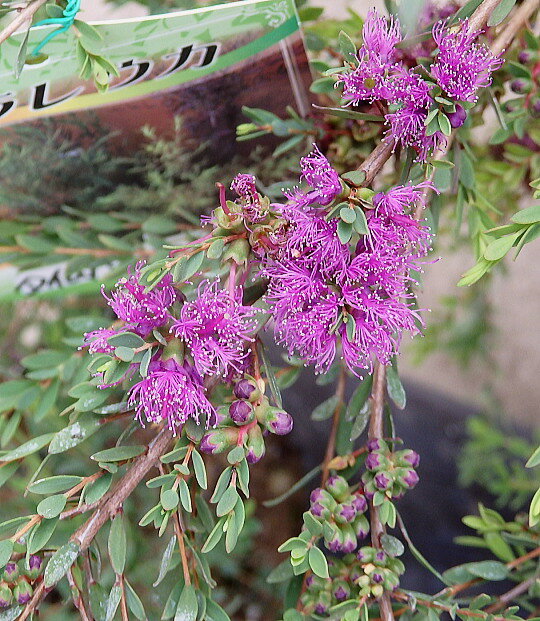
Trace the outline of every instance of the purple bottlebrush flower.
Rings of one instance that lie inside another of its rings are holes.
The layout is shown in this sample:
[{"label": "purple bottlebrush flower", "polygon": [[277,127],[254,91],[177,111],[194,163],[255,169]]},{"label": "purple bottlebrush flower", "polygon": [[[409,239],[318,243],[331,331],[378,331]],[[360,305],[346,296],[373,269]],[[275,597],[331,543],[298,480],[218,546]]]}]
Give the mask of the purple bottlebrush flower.
[{"label": "purple bottlebrush flower", "polygon": [[304,157],[300,161],[301,171],[301,178],[313,189],[305,193],[296,188],[294,191],[284,192],[285,196],[297,206],[304,207],[316,204],[325,206],[332,202],[337,195],[341,193],[342,187],[338,174],[331,165],[327,158],[322,154],[315,144],[314,149],[309,155]]},{"label": "purple bottlebrush flower", "polygon": [[375,9],[371,9],[368,13],[367,17],[363,26],[362,33],[363,45],[361,49],[376,55],[379,60],[383,63],[393,63],[395,59],[395,47],[402,39],[399,21],[392,16],[388,20],[386,17],[379,15]]},{"label": "purple bottlebrush flower", "polygon": [[376,209],[371,217],[380,219],[376,222],[372,222],[370,229],[375,236],[379,235],[382,240],[389,232],[395,236],[391,241],[393,246],[396,242],[396,236],[404,247],[412,243],[416,250],[421,250],[424,255],[429,248],[432,236],[429,229],[424,223],[413,218],[409,213],[414,211],[416,206],[424,203],[424,194],[426,190],[438,191],[430,182],[422,182],[416,185],[397,186],[384,193],[380,193],[374,196],[373,203]]},{"label": "purple bottlebrush flower", "polygon": [[340,314],[340,297],[316,275],[292,262],[273,264],[272,268],[267,270],[267,274],[272,276],[266,298],[272,307],[275,323],[275,332],[278,342],[285,344],[290,354],[296,353],[309,364],[314,364],[317,372],[325,372],[334,360],[336,353],[336,335],[331,332]]},{"label": "purple bottlebrush flower", "polygon": [[447,22],[441,20],[433,28],[433,37],[439,47],[439,51],[436,61],[431,68],[431,73],[445,93],[455,100],[475,102],[478,98],[477,90],[491,85],[491,74],[503,64],[503,60],[493,55],[486,45],[475,43],[481,31],[471,31],[467,21],[461,22],[461,27],[457,30],[449,28]]},{"label": "purple bottlebrush flower", "polygon": [[144,262],[138,262],[133,274],[128,267],[128,277],[121,279],[116,285],[109,298],[102,292],[108,303],[119,318],[127,323],[129,328],[144,338],[155,328],[163,326],[170,318],[168,308],[177,300],[177,293],[172,284],[172,277],[169,273],[161,280],[157,286],[150,291],[145,291],[145,287],[140,284],[141,272]]},{"label": "purple bottlebrush flower", "polygon": [[300,208],[295,205],[286,205],[281,210],[282,216],[289,222],[290,226],[286,240],[280,255],[280,259],[289,259],[298,265],[302,265],[309,269],[317,268],[325,276],[329,275],[337,270],[344,270],[350,259],[350,254],[348,246],[340,241],[337,232],[337,220],[326,221],[324,212],[320,210]]},{"label": "purple bottlebrush flower", "polygon": [[245,348],[246,343],[254,340],[252,334],[257,325],[254,317],[260,311],[256,308],[242,305],[242,291],[240,287],[235,288],[233,295],[220,287],[219,281],[204,281],[198,287],[197,296],[193,301],[184,303],[179,314],[171,329],[175,336],[185,341],[189,347],[197,371],[202,375],[226,375],[231,372],[241,372],[243,362],[248,354]]},{"label": "purple bottlebrush flower", "polygon": [[112,329],[104,329],[102,328],[97,330],[90,332],[84,334],[84,346],[87,346],[90,354],[102,353],[109,354],[113,353],[115,348],[108,343],[108,338],[122,332]]},{"label": "purple bottlebrush flower", "polygon": [[428,113],[426,108],[417,106],[413,103],[406,103],[403,107],[395,112],[387,114],[385,117],[390,126],[386,134],[386,140],[401,144],[404,148],[410,147],[416,151],[417,155],[416,161],[425,161],[429,155],[435,151],[443,137],[441,132],[437,132],[431,136],[427,136],[425,123]]},{"label": "purple bottlebrush flower", "polygon": [[190,417],[198,423],[201,414],[205,416],[207,426],[214,424],[216,413],[214,407],[205,396],[202,382],[196,371],[186,363],[182,366],[171,358],[165,361],[160,360],[150,363],[148,376],[133,386],[129,392],[128,403],[136,408],[136,417],[143,426],[145,421],[152,423],[166,422],[168,427],[176,434]]},{"label": "purple bottlebrush flower", "polygon": [[396,58],[396,44],[401,41],[399,22],[392,17],[388,20],[371,9],[362,29],[363,44],[359,51],[356,59],[357,65],[354,70],[339,75],[339,82],[344,84],[343,98],[356,105],[361,101],[373,101],[390,98],[388,87]]}]

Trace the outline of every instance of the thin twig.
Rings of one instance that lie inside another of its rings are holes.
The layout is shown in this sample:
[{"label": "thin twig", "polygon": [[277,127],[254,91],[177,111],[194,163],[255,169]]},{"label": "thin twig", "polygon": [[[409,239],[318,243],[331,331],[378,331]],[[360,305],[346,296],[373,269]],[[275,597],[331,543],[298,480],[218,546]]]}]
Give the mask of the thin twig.
[{"label": "thin twig", "polygon": [[516,598],[524,593],[535,583],[538,578],[538,574],[535,574],[526,580],[518,584],[508,591],[498,597],[498,601],[487,607],[485,611],[486,612],[491,614],[509,606]]},{"label": "thin twig", "polygon": [[18,13],[18,14],[6,27],[0,34],[0,44],[10,37],[13,34],[24,24],[31,19],[41,6],[45,4],[48,0],[36,0],[28,5]]},{"label": "thin twig", "polygon": [[175,531],[178,543],[182,565],[184,579],[185,585],[191,585],[191,579],[183,534],[183,530],[178,510],[174,515],[173,519],[174,523]]},{"label": "thin twig", "polygon": [[323,464],[323,468],[321,482],[321,486],[325,484],[328,478],[330,469],[329,465],[333,458],[335,453],[335,446],[344,398],[346,382],[346,371],[344,366],[342,365],[340,369],[340,372],[335,394],[337,398],[337,403],[333,415],[332,427],[328,441],[326,452]]},{"label": "thin twig", "polygon": [[511,43],[518,32],[536,9],[540,8],[540,0],[525,0],[515,11],[511,18],[504,25],[504,27],[500,34],[491,46],[491,50],[496,57],[505,50]]},{"label": "thin twig", "polygon": [[[376,439],[382,439],[384,436],[384,410],[386,379],[386,369],[384,365],[377,363],[375,368],[371,398],[371,409],[368,436],[369,440]],[[374,505],[373,501],[370,501],[370,516],[371,538],[373,547],[377,548],[381,548],[381,537],[385,534],[386,530],[380,519],[379,508]],[[379,599],[381,619],[384,621],[392,621],[394,617],[389,593],[385,592]]]}]

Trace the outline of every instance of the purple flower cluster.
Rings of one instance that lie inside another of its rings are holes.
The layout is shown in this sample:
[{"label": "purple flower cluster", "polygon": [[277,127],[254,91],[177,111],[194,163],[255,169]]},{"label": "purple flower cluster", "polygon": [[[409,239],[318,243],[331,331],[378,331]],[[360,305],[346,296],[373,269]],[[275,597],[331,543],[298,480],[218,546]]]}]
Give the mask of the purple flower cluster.
[{"label": "purple flower cluster", "polygon": [[[215,410],[206,397],[202,377],[217,374],[229,376],[241,372],[247,355],[246,344],[252,340],[251,334],[256,327],[255,317],[259,310],[242,304],[242,289],[236,286],[224,291],[218,281],[201,283],[194,301],[183,301],[177,320],[172,314],[171,307],[179,298],[170,275],[165,276],[153,289],[147,290],[141,282],[143,263],[138,263],[133,274],[128,271],[128,277],[120,280],[109,297],[103,294],[123,325],[117,329],[101,329],[85,334],[85,343],[91,354],[100,353],[114,356],[115,347],[108,340],[119,333],[131,332],[145,338],[154,330],[172,324],[170,330],[187,345],[186,353],[191,356],[192,364],[185,360],[182,366],[174,359],[161,360],[159,353],[154,355],[146,376],[129,390],[129,403],[136,408],[136,417],[140,422],[165,423],[176,433],[189,417],[197,421],[204,414],[207,424],[213,424],[216,416]],[[101,388],[119,384],[136,372],[139,363],[133,362],[122,376],[111,384],[102,383]]]},{"label": "purple flower cluster", "polygon": [[301,168],[301,180],[305,181],[312,189],[307,192],[303,192],[296,188],[291,192],[284,192],[295,207],[305,207],[317,204],[325,206],[331,203],[342,190],[341,182],[337,173],[330,164],[326,157],[320,151],[315,144],[314,149],[309,155],[302,158],[300,162]]},{"label": "purple flower cluster", "polygon": [[[387,365],[398,348],[402,333],[406,330],[414,334],[418,333],[418,316],[407,301],[409,288],[412,283],[410,271],[418,268],[418,261],[428,250],[431,236],[427,227],[413,219],[409,213],[422,199],[422,194],[428,183],[415,186],[401,186],[375,196],[373,201],[374,209],[367,214],[369,234],[361,237],[353,253],[338,238],[336,220],[327,221],[325,211],[312,206],[305,207],[303,199],[295,203],[298,194],[280,211],[290,226],[286,241],[279,253],[266,261],[262,274],[270,279],[266,299],[272,309],[277,340],[285,345],[291,354],[296,353],[308,364],[314,364],[317,372],[326,372],[333,361],[341,341],[341,353],[348,367],[355,373],[362,369],[372,370],[374,359]],[[328,162],[324,157],[323,169],[327,172]]]},{"label": "purple flower cluster", "polygon": [[481,32],[470,30],[467,21],[461,22],[457,28],[449,29],[447,21],[440,21],[433,27],[433,37],[439,48],[437,58],[431,68],[430,78],[426,79],[404,65],[396,46],[401,40],[399,22],[392,17],[388,20],[371,10],[363,28],[363,44],[355,60],[355,68],[340,75],[339,79],[343,86],[343,99],[354,106],[363,101],[383,101],[390,107],[384,118],[389,126],[386,139],[406,147],[412,147],[417,153],[417,160],[425,160],[445,137],[441,131],[427,131],[427,122],[429,111],[441,106],[435,99],[438,93],[456,107],[447,111],[452,125],[457,127],[464,122],[466,114],[459,102],[476,102],[478,89],[491,84],[491,73],[502,65],[502,60],[494,56],[485,45],[475,43]]},{"label": "purple flower cluster", "polygon": [[199,285],[196,298],[183,304],[178,318],[174,321],[171,331],[187,344],[197,370],[202,375],[220,375],[225,376],[233,372],[241,373],[241,367],[247,355],[245,343],[253,340],[251,335],[255,329],[257,324],[255,317],[259,311],[255,308],[242,305],[242,289],[237,286],[232,294],[220,287],[219,281],[204,281]]},{"label": "purple flower cluster", "polygon": [[129,405],[135,407],[136,417],[143,426],[145,421],[152,423],[166,422],[169,428],[176,433],[190,417],[198,423],[202,414],[205,418],[207,425],[214,424],[216,413],[215,409],[205,396],[201,378],[189,364],[180,365],[172,357],[167,360],[156,360],[150,364],[148,376],[130,389],[128,401]]}]

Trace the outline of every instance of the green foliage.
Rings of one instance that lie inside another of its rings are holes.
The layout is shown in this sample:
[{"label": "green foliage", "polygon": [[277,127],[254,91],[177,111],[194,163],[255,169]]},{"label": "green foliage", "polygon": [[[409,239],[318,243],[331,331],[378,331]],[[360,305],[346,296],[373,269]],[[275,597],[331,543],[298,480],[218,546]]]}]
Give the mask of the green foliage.
[{"label": "green foliage", "polygon": [[508,506],[514,510],[523,509],[539,486],[540,478],[537,470],[528,470],[523,468],[534,449],[536,442],[498,428],[491,419],[476,417],[467,422],[468,440],[459,458],[460,483],[467,486],[474,484],[480,485],[495,497],[497,506],[502,507]]}]

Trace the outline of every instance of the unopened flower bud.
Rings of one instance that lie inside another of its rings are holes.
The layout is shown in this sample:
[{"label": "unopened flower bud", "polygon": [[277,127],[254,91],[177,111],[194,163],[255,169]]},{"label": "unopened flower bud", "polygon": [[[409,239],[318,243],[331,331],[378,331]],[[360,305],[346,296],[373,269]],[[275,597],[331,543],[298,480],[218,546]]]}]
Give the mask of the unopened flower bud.
[{"label": "unopened flower bud", "polygon": [[358,513],[363,513],[367,510],[368,506],[367,501],[365,497],[362,493],[358,492],[354,495],[352,503]]},{"label": "unopened flower bud", "polygon": [[343,532],[334,525],[329,528],[329,532],[325,532],[325,537],[324,542],[327,549],[332,552],[338,552],[342,551],[343,537]]},{"label": "unopened flower bud", "polygon": [[375,573],[373,574],[372,574],[371,578],[374,583],[378,584],[382,583],[384,579],[381,573]]},{"label": "unopened flower bud", "polygon": [[467,117],[467,112],[461,105],[457,104],[455,112],[447,113],[448,118],[452,127],[456,129],[460,127],[464,124]]},{"label": "unopened flower bud", "polygon": [[319,601],[315,604],[315,608],[313,612],[318,615],[323,615],[327,614],[327,613],[330,608],[330,600],[330,596],[326,593],[320,593],[319,597]]},{"label": "unopened flower bud", "polygon": [[29,570],[25,570],[25,575],[32,581],[36,580],[40,574],[43,566],[43,561],[41,557],[37,555],[31,555],[29,559]]},{"label": "unopened flower bud", "polygon": [[391,483],[391,481],[389,477],[384,473],[379,473],[375,476],[374,480],[375,486],[380,490],[384,490],[388,489]]},{"label": "unopened flower bud", "polygon": [[326,488],[338,502],[344,500],[349,495],[350,489],[346,479],[338,475],[332,475],[328,480],[326,484]]},{"label": "unopened flower bud", "polygon": [[265,445],[261,430],[258,424],[256,425],[248,431],[246,447],[247,449],[246,459],[249,464],[257,463],[265,455]]},{"label": "unopened flower bud", "polygon": [[340,551],[347,554],[353,552],[357,547],[357,539],[354,530],[350,524],[345,524],[341,526],[341,530],[343,535],[341,550]]},{"label": "unopened flower bud", "polygon": [[336,522],[344,524],[344,523],[348,523],[353,521],[357,514],[356,510],[352,504],[339,504],[334,512],[334,515]]},{"label": "unopened flower bud", "polygon": [[13,590],[13,596],[15,600],[18,604],[25,604],[29,602],[32,597],[33,591],[32,587],[30,585],[24,578],[20,577],[17,582]]},{"label": "unopened flower bud", "polygon": [[266,428],[272,433],[279,435],[286,435],[292,431],[293,425],[293,419],[288,413],[281,409],[273,407],[268,410],[265,422]]},{"label": "unopened flower bud", "polygon": [[380,566],[384,566],[386,563],[388,557],[387,557],[386,553],[382,550],[378,550],[375,554],[373,562],[377,565]]},{"label": "unopened flower bud", "polygon": [[9,562],[5,567],[3,574],[2,579],[9,584],[15,583],[19,576],[19,570],[17,564],[14,562]]},{"label": "unopened flower bud", "polygon": [[355,519],[352,525],[358,539],[365,539],[369,533],[370,528],[368,518],[364,515],[358,515]]},{"label": "unopened flower bud", "polygon": [[245,399],[251,402],[253,402],[260,398],[261,394],[259,388],[254,380],[247,379],[243,378],[237,383],[234,388],[234,392],[235,396],[239,399]]},{"label": "unopened flower bud", "polygon": [[358,550],[356,556],[358,560],[364,563],[372,562],[376,551],[372,547],[368,546],[364,546]]},{"label": "unopened flower bud", "polygon": [[9,607],[12,601],[13,594],[11,590],[6,582],[0,582],[0,608],[5,608]]},{"label": "unopened flower bud", "polygon": [[215,427],[222,427],[233,424],[229,414],[229,408],[225,405],[221,405],[216,410],[215,423]]},{"label": "unopened flower bud", "polygon": [[333,594],[337,601],[340,602],[345,600],[349,597],[350,593],[350,587],[346,582],[341,580],[342,581],[336,581],[333,585]]},{"label": "unopened flower bud", "polygon": [[241,400],[237,400],[232,402],[229,408],[229,413],[232,420],[237,426],[242,426],[250,422],[254,419],[254,415],[253,406],[247,401]]},{"label": "unopened flower bud", "polygon": [[533,97],[529,103],[529,111],[531,115],[534,118],[540,118],[540,97],[536,96],[538,97]]},{"label": "unopened flower bud", "polygon": [[371,452],[366,458],[365,465],[368,470],[373,471],[385,465],[386,460],[379,454],[375,452]]},{"label": "unopened flower bud", "polygon": [[531,62],[536,59],[537,55],[538,54],[534,51],[529,49],[526,49],[521,51],[518,55],[518,59],[519,63],[523,64],[527,64]]},{"label": "unopened flower bud", "polygon": [[416,486],[419,480],[419,477],[415,470],[409,470],[406,475],[402,478],[403,483],[410,489],[411,489]]},{"label": "unopened flower bud", "polygon": [[206,433],[201,440],[199,447],[200,451],[210,454],[216,454],[221,453],[235,446],[238,440],[238,429],[234,428],[219,428]]},{"label": "unopened flower bud", "polygon": [[417,468],[420,462],[420,457],[418,453],[413,450],[406,450],[401,452],[400,451],[400,456],[401,460],[405,462],[414,468]]},{"label": "unopened flower bud", "polygon": [[385,576],[383,586],[388,591],[393,591],[398,588],[399,584],[399,578],[392,572],[387,572]]},{"label": "unopened flower bud", "polygon": [[375,584],[371,589],[371,590],[373,597],[378,598],[382,596],[384,592],[384,587],[379,584]]},{"label": "unopened flower bud", "polygon": [[383,446],[383,442],[376,438],[372,438],[374,439],[369,440],[367,444],[367,448],[369,452],[377,451],[381,449]]},{"label": "unopened flower bud", "polygon": [[516,78],[510,82],[510,87],[512,91],[518,94],[524,94],[530,92],[532,88],[532,83],[529,79],[523,78]]}]

